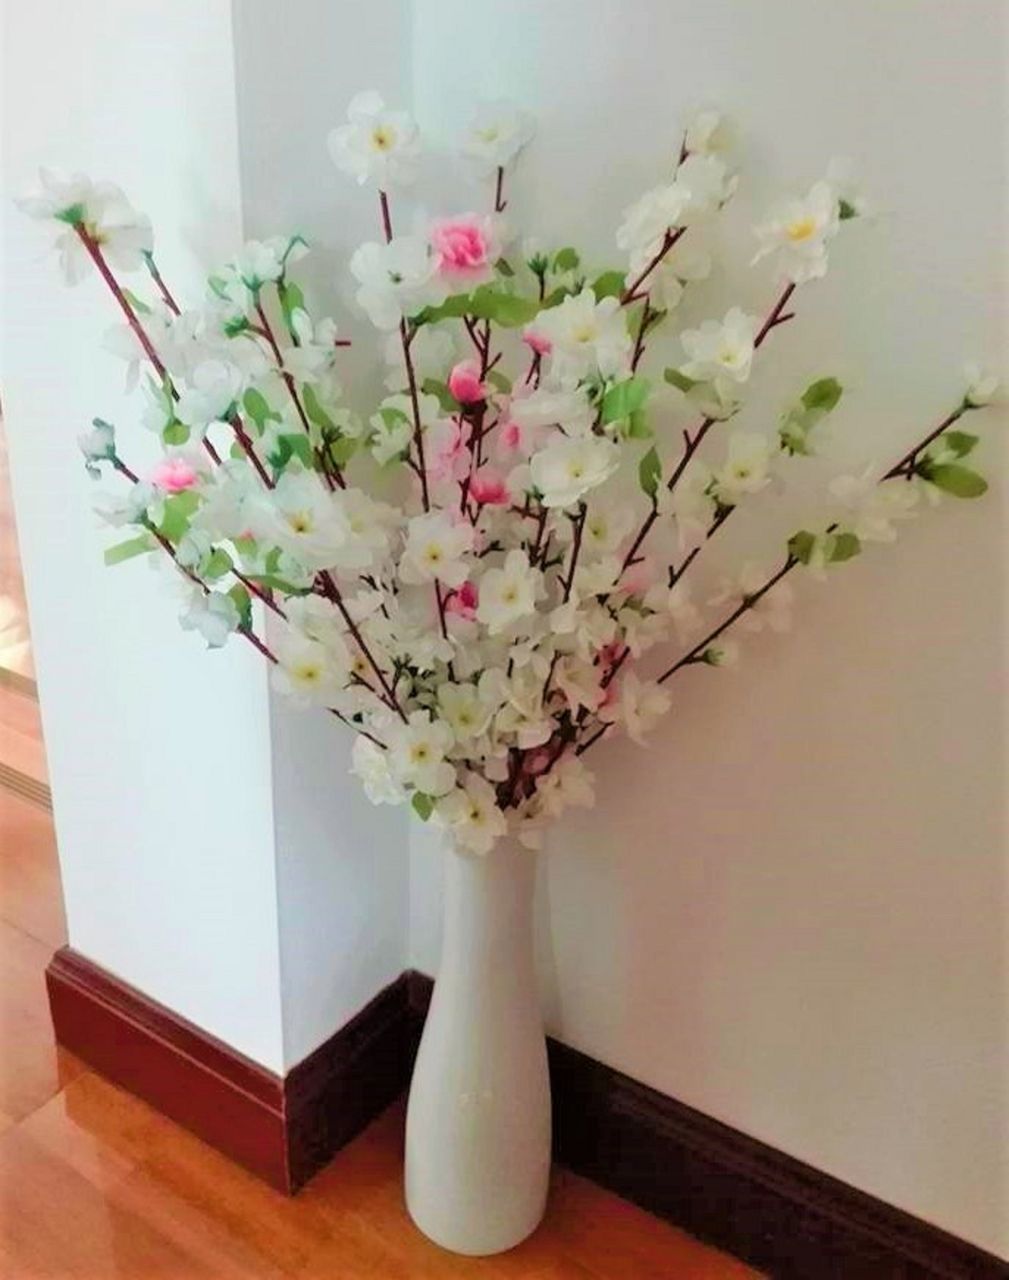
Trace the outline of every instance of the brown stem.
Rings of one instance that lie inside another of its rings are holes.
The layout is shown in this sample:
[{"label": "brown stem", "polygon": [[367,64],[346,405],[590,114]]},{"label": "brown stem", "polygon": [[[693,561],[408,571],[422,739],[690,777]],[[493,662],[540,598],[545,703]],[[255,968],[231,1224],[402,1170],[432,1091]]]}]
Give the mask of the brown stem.
[{"label": "brown stem", "polygon": [[405,724],[407,718],[385,674],[366,643],[356,623],[347,609],[341,593],[331,573],[324,569],[319,575],[324,587],[324,593],[337,607],[350,633],[374,672],[388,700],[390,706],[399,716]]},{"label": "brown stem", "polygon": [[574,537],[570,564],[568,574],[564,584],[563,600],[565,604],[569,601],[573,584],[578,558],[582,543],[583,533],[587,515],[587,506],[583,501],[579,507],[579,513],[574,524]]},{"label": "brown stem", "polygon": [[497,169],[494,205],[494,212],[499,213],[504,211],[507,206],[503,198],[504,167],[499,165]]},{"label": "brown stem", "polygon": [[164,281],[156,265],[152,254],[144,253],[144,259],[147,269],[160,293],[163,300],[175,316],[181,315],[180,309]]},{"label": "brown stem", "polygon": [[919,454],[941,435],[966,412],[965,406],[961,404],[943,419],[926,437],[907,453],[884,475],[883,479],[895,478],[904,472],[909,467],[916,463]]},{"label": "brown stem", "polygon": [[652,272],[661,262],[685,233],[688,228],[680,227],[675,230],[667,229],[659,249],[635,279],[631,285],[626,287],[620,297],[621,305],[626,305],[635,300],[639,297],[638,290]]}]

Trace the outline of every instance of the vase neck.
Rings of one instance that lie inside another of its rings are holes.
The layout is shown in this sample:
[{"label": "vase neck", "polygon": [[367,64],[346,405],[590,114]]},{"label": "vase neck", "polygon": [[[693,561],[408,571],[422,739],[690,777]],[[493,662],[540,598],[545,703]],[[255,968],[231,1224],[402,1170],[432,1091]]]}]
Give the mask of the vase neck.
[{"label": "vase neck", "polygon": [[443,966],[459,961],[473,965],[507,963],[524,967],[532,964],[532,909],[536,870],[536,855],[512,840],[502,840],[485,856],[464,856],[445,850],[444,891]]}]

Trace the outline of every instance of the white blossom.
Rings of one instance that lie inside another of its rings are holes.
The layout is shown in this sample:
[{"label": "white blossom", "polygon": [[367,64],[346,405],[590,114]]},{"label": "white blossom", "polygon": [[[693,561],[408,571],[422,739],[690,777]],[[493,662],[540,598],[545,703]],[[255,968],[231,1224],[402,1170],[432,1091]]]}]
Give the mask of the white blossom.
[{"label": "white blossom", "polygon": [[501,100],[481,104],[463,139],[461,151],[480,176],[491,176],[499,168],[508,169],[536,132],[533,118],[510,102]]},{"label": "white blossom", "polygon": [[566,297],[559,305],[541,313],[537,320],[537,330],[551,343],[550,362],[551,374],[562,382],[575,382],[588,375],[597,373],[606,378],[618,377],[628,372],[632,342],[627,329],[626,316],[617,297],[607,297],[597,302],[592,289],[586,287],[578,295]]},{"label": "white blossom", "polygon": [[715,491],[719,500],[726,505],[735,505],[742,497],[756,493],[766,487],[770,480],[769,469],[772,456],[772,446],[768,438],[758,433],[738,431],[729,436],[726,462],[714,475]]},{"label": "white blossom", "polygon": [[223,647],[229,637],[239,626],[240,616],[237,606],[230,596],[225,593],[217,591],[204,592],[201,588],[194,586],[189,596],[187,605],[180,617],[182,629],[196,631],[203,637],[209,649]]},{"label": "white blossom", "polygon": [[359,734],[355,739],[352,751],[351,773],[359,779],[368,798],[374,804],[400,804],[406,797],[406,791],[393,777],[389,767],[388,751],[381,748],[374,742]]},{"label": "white blossom", "polygon": [[52,220],[64,227],[56,242],[63,274],[67,284],[76,284],[87,272],[91,264],[91,258],[80,233],[87,236],[110,266],[122,271],[132,271],[141,267],[153,244],[151,225],[147,216],[136,211],[118,186],[107,182],[96,183],[81,173],[70,175],[43,167],[39,172],[40,185],[37,191],[16,201],[22,211],[39,220]]},{"label": "white blossom", "polygon": [[331,131],[328,138],[330,156],[339,169],[363,184],[370,181],[383,190],[411,183],[415,178],[419,152],[418,131],[416,124],[406,112],[390,110],[376,91],[366,91],[356,95],[347,107],[348,123]]},{"label": "white blossom", "polygon": [[469,571],[468,554],[473,546],[473,530],[467,521],[453,518],[452,512],[435,511],[414,517],[408,522],[405,548],[400,563],[400,578],[407,583],[439,582],[449,587],[459,587],[467,578]]},{"label": "white blossom", "polygon": [[198,431],[205,431],[210,424],[226,417],[242,390],[243,379],[241,371],[233,364],[215,358],[203,362],[194,370],[189,383],[181,393],[175,411],[179,421]]},{"label": "white blossom", "polygon": [[533,456],[530,463],[532,480],[546,508],[571,507],[586,494],[605,482],[617,469],[620,459],[620,448],[614,441],[604,437],[588,437],[571,439],[560,437]]},{"label": "white blossom", "polygon": [[756,227],[755,232],[760,246],[753,262],[771,254],[777,254],[784,277],[794,284],[801,284],[826,275],[829,246],[839,227],[838,195],[828,182],[822,181],[815,184],[804,198],[788,201],[772,212],[767,221]]},{"label": "white blossom", "polygon": [[732,308],[721,321],[708,320],[697,329],[683,331],[680,340],[689,359],[680,369],[685,376],[698,381],[726,380],[737,384],[746,382],[750,375],[758,322],[756,318],[746,314],[738,308]]},{"label": "white blossom", "polygon": [[443,722],[432,718],[429,712],[418,710],[411,713],[406,723],[395,721],[387,731],[390,773],[400,785],[411,788],[425,795],[435,797],[445,795],[455,784],[457,770],[444,758],[454,742],[451,728]]},{"label": "white blossom", "polygon": [[914,516],[918,497],[917,489],[901,477],[880,482],[876,465],[871,463],[859,476],[845,475],[835,477],[830,484],[830,492],[841,504],[845,511],[845,525],[863,542],[892,542],[897,538],[895,523]]},{"label": "white blossom", "polygon": [[350,270],[359,285],[356,295],[357,300],[377,328],[387,331],[396,328],[402,319],[418,312],[444,295],[444,289],[437,280],[434,257],[426,240],[413,236],[401,236],[387,243],[369,242],[360,246],[351,257]]},{"label": "white blossom", "polygon": [[964,403],[971,408],[980,408],[989,405],[998,397],[1000,390],[1000,379],[996,374],[983,368],[979,363],[972,362],[965,365],[964,372],[967,385],[964,395]]},{"label": "white blossom", "polygon": [[534,613],[540,584],[540,571],[530,566],[525,552],[513,549],[507,556],[502,567],[486,569],[479,582],[479,602],[477,610],[477,620],[486,625],[491,635],[495,635]]},{"label": "white blossom", "polygon": [[598,717],[604,723],[619,723],[631,739],[640,745],[645,745],[645,735],[668,710],[671,703],[670,693],[654,682],[642,681],[632,669],[619,677],[615,696],[599,710]]},{"label": "white blossom", "polygon": [[494,788],[477,774],[467,772],[461,785],[441,800],[437,806],[437,816],[448,828],[457,849],[467,854],[486,855],[498,838],[507,831],[507,822],[497,804]]}]

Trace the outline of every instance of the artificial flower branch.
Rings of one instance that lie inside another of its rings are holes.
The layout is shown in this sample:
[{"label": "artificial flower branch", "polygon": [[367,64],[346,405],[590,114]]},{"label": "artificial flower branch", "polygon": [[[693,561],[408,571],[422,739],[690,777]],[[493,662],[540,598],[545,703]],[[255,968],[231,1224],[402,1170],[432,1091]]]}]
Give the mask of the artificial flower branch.
[{"label": "artificial flower branch", "polygon": [[[783,284],[763,320],[734,309],[693,329],[675,324],[680,297],[711,271],[705,228],[737,190],[720,115],[704,111],[688,127],[673,176],[629,204],[616,234],[621,268],[590,273],[574,246],[511,245],[501,219],[506,175],[533,135],[529,117],[503,103],[485,108],[464,142],[465,159],[493,186],[493,211],[438,217],[407,235],[395,235],[389,192],[416,176],[419,131],[410,117],[365,92],[328,140],[337,166],[378,191],[382,238],[359,246],[349,260],[358,302],[383,337],[388,392],[365,412],[344,402],[335,368],[336,326],[310,315],[291,268],[307,248],[299,236],[251,242],[211,277],[203,306],[180,309],[154,264],[150,223],[111,185],[47,173],[25,210],[56,225],[62,265],[72,281],[94,266],[113,288],[129,327],[112,345],[137,370],[136,341],[161,380],[145,386],[144,424],[160,436],[165,456],[142,477],[119,459],[113,426],[98,419],[80,442],[90,475],[109,467],[130,481],[129,493],[104,501],[103,518],[136,534],[105,553],[109,564],[148,552],[168,553],[188,590],[180,621],[216,648],[240,633],[268,659],[273,687],[301,704],[323,707],[355,732],[353,768],[373,802],[409,805],[421,820],[439,823],[460,853],[484,854],[508,831],[532,846],[567,807],[591,804],[594,788],[583,754],[615,726],[640,743],[669,706],[668,679],[689,664],[726,662],[733,647],[724,634],[787,624],[793,569],[841,564],[873,541],[888,541],[922,496],[978,497],[986,483],[967,463],[978,437],[957,428],[958,419],[996,394],[994,380],[974,371],[961,405],[886,474],[835,475],[830,492],[846,510],[820,533],[802,530],[789,541],[785,562],[769,578],[748,564],[701,603],[690,595],[715,531],[767,485],[779,458],[820,451],[817,423],[836,408],[843,390],[834,378],[820,378],[783,412],[776,438],[732,427],[718,456],[713,429],[744,406],[754,354],[792,317],[794,290],[826,274],[833,239],[863,208],[847,180],[834,174],[757,224],[758,257],[774,255]],[[658,354],[660,326],[682,349],[664,375],[701,413],[667,467],[663,441],[675,437],[641,371]],[[236,432],[229,458],[207,464],[194,447],[223,421]],[[655,680],[642,675],[645,655],[674,635],[685,653]],[[156,297],[152,307],[121,289],[112,270],[146,270]],[[272,612],[268,644],[250,628],[255,598]],[[672,550],[642,549],[656,527],[677,542]],[[513,370],[509,329],[530,351]]]}]

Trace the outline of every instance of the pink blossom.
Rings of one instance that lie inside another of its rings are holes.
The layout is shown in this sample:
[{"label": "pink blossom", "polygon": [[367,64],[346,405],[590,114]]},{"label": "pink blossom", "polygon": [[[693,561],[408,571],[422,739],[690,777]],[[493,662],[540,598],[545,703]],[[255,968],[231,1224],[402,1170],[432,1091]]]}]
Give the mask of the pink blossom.
[{"label": "pink blossom", "polygon": [[199,473],[191,463],[178,455],[162,459],[151,473],[150,480],[154,486],[168,493],[177,494],[190,488],[199,480]]},{"label": "pink blossom", "polygon": [[522,341],[536,354],[542,356],[549,355],[552,349],[552,344],[548,338],[532,326],[528,326],[523,330]]},{"label": "pink blossom", "polygon": [[460,481],[468,474],[470,462],[468,451],[465,444],[465,432],[460,423],[450,419],[443,419],[435,423],[428,432],[428,446],[425,459],[429,476],[434,480],[443,482]]},{"label": "pink blossom", "polygon": [[454,366],[449,376],[448,384],[450,392],[460,404],[471,404],[485,401],[487,397],[487,389],[481,380],[479,368],[474,361],[462,361]]},{"label": "pink blossom", "polygon": [[494,265],[501,254],[493,216],[470,213],[437,220],[431,225],[430,240],[435,256],[438,271],[443,277],[469,287],[492,279]]},{"label": "pink blossom", "polygon": [[492,505],[505,506],[510,503],[511,497],[505,479],[499,472],[488,466],[484,466],[475,472],[470,483],[469,494],[478,505]]},{"label": "pink blossom", "polygon": [[468,621],[475,620],[478,598],[477,588],[472,582],[466,581],[456,590],[451,593],[445,600],[445,612],[449,615],[454,615]]},{"label": "pink blossom", "polygon": [[657,569],[653,559],[645,557],[627,568],[623,573],[619,581],[619,590],[629,596],[643,596],[655,581]]}]

